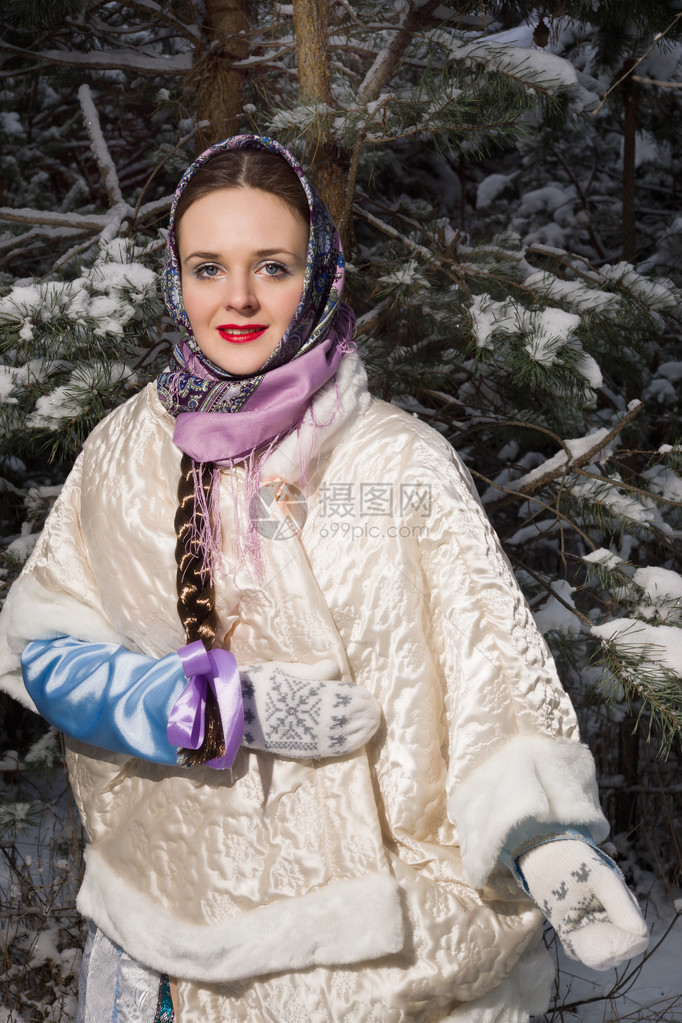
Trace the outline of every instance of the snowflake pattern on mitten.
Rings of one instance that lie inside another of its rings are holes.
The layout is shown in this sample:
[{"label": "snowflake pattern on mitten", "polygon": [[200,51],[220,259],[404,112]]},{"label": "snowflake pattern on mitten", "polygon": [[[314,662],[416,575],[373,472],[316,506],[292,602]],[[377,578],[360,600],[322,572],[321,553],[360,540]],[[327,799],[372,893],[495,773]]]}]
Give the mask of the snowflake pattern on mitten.
[{"label": "snowflake pattern on mitten", "polygon": [[576,884],[570,886],[563,880],[557,887],[552,889],[553,902],[545,898],[541,907],[544,914],[560,936],[565,949],[572,958],[580,958],[571,937],[575,932],[592,923],[608,921],[608,915],[596,896],[590,884],[592,873],[584,859],[578,868],[570,871],[570,876]]},{"label": "snowflake pattern on mitten", "polygon": [[285,666],[269,663],[240,668],[245,724],[243,743],[246,747],[271,752],[281,756],[301,758],[318,758],[341,755],[362,746],[375,732],[379,723],[380,709],[378,704],[365,688],[349,683],[317,679],[309,680],[298,678],[284,670]]},{"label": "snowflake pattern on mitten", "polygon": [[638,905],[616,864],[599,849],[574,837],[541,843],[529,849],[518,858],[518,868],[530,894],[554,928],[567,955],[597,970],[604,970],[622,963],[644,951],[648,943],[647,927]]}]

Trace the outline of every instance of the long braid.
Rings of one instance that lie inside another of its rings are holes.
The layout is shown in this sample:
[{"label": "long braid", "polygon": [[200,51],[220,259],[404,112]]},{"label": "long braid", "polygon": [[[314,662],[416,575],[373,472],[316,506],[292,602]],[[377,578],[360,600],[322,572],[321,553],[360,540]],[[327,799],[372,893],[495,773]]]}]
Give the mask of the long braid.
[{"label": "long braid", "polygon": [[[214,644],[218,625],[215,607],[215,592],[211,573],[205,570],[202,547],[197,538],[203,524],[203,517],[211,505],[211,490],[213,481],[212,466],[194,463],[190,456],[183,454],[178,492],[178,505],[175,517],[176,544],[175,553],[177,567],[176,580],[178,598],[177,605],[178,613],[185,632],[185,644],[201,640],[209,650]],[[223,734],[215,698],[209,688],[206,707],[206,724],[204,742],[198,750],[183,750],[183,761],[188,765],[197,765],[223,754],[225,750]],[[197,476],[204,496],[201,506],[197,506],[195,494],[195,480]]]}]

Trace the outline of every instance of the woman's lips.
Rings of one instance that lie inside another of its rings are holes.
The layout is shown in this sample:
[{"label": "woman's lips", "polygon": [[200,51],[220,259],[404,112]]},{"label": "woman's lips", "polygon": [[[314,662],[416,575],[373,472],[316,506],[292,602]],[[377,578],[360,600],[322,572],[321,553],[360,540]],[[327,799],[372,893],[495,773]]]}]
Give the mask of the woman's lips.
[{"label": "woman's lips", "polygon": [[251,324],[243,326],[228,324],[218,326],[217,331],[224,340],[231,343],[239,344],[251,342],[258,339],[267,329],[267,325]]}]

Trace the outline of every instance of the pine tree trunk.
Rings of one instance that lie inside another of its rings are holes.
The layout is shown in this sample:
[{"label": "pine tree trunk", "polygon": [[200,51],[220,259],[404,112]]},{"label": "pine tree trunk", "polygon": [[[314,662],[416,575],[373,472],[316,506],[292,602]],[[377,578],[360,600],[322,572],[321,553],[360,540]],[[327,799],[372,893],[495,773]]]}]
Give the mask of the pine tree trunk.
[{"label": "pine tree trunk", "polygon": [[[624,124],[622,203],[622,258],[633,263],[637,255],[636,230],[635,193],[636,171],[635,163],[636,151],[636,137],[638,114],[638,86],[629,76],[623,84]],[[634,68],[634,60],[630,59],[625,66],[626,71]]]},{"label": "pine tree trunk", "polygon": [[301,96],[308,101],[317,101],[328,104],[331,100],[327,36],[328,12],[329,0],[295,0],[293,5],[296,36],[299,84]]},{"label": "pine tree trunk", "polygon": [[[293,0],[296,37],[299,88],[303,103],[318,103],[331,107],[332,103],[329,69],[329,57],[327,35],[329,0]],[[340,224],[344,211],[350,166],[350,154],[339,149],[330,137],[329,124],[322,115],[317,126],[317,136],[311,140],[309,149],[313,179],[335,222]],[[347,249],[348,238],[347,225],[348,218],[344,218],[342,229],[342,241]]]},{"label": "pine tree trunk", "polygon": [[[318,103],[332,106],[329,69],[330,63],[327,31],[330,0],[293,0],[300,94],[303,102]],[[320,116],[317,136],[310,146],[311,167],[316,185],[339,228],[344,249],[348,252],[352,235],[351,210],[357,161],[357,155],[336,146],[331,137],[328,122]],[[358,102],[367,102],[376,98],[384,85],[394,72],[415,32],[431,17],[442,0],[423,0],[418,6],[409,7],[390,44],[370,81],[358,97]]]},{"label": "pine tree trunk", "polygon": [[197,62],[188,80],[186,91],[190,95],[199,120],[209,121],[209,125],[202,129],[200,137],[202,144],[208,145],[239,132],[243,102],[244,71],[232,68],[233,63],[246,57],[249,49],[248,33],[250,25],[248,0],[206,0],[206,19],[204,25],[206,49],[197,53]]}]

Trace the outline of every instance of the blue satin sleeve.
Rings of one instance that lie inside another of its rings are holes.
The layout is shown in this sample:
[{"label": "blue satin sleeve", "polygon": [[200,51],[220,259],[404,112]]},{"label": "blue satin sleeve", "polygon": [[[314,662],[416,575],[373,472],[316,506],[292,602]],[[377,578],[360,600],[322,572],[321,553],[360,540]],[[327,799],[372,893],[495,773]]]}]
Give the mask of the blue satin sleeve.
[{"label": "blue satin sleeve", "polygon": [[167,721],[172,708],[187,682],[179,657],[173,652],[159,660],[132,652],[110,643],[88,643],[67,636],[49,640],[35,640],[27,645],[21,659],[24,683],[40,714],[59,730],[72,737],[94,746],[163,764],[177,765],[177,750],[166,738]]}]

